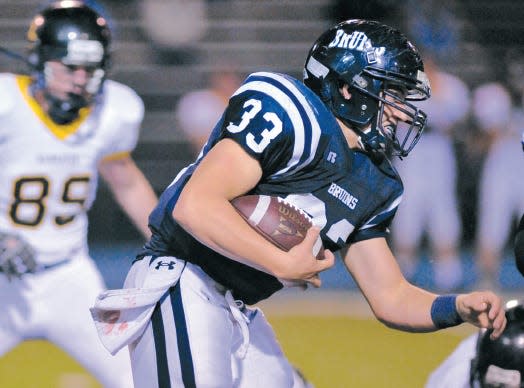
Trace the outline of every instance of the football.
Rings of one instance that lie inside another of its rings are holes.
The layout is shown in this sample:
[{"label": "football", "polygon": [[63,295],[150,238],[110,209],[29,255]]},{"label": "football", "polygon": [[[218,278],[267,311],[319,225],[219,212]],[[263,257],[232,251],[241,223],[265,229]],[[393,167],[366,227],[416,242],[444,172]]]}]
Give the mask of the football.
[{"label": "football", "polygon": [[[283,250],[288,251],[304,239],[307,231],[313,225],[311,217],[302,210],[298,208],[281,198],[276,196],[260,195],[247,195],[235,198],[231,202],[234,207],[238,212],[254,229],[268,240]],[[313,248],[314,255],[319,259],[323,259],[323,248],[321,239],[319,237]]]}]

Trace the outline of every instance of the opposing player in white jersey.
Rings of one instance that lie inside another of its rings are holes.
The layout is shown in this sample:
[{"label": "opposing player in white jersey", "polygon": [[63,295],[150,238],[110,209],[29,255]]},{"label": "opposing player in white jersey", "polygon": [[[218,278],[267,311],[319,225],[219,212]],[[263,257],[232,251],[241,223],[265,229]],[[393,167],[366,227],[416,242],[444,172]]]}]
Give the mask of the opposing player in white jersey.
[{"label": "opposing player in white jersey", "polygon": [[87,238],[88,221],[87,212],[95,198],[99,173],[104,178],[118,202],[143,234],[148,237],[147,216],[156,203],[156,195],[130,156],[137,142],[139,128],[144,114],[143,103],[136,93],[124,85],[105,79],[109,60],[110,32],[103,17],[77,0],[52,3],[33,19],[28,34],[32,45],[29,60],[33,70],[30,76],[3,73],[0,77],[0,356],[24,340],[39,338],[49,340],[72,356],[99,380],[104,387],[132,387],[132,380],[128,350],[124,350],[113,357],[101,345],[88,311],[96,297],[105,287],[102,277],[88,253]]},{"label": "opposing player in white jersey", "polygon": [[[350,20],[332,27],[320,36],[307,56],[303,82],[285,74],[266,72],[252,73],[234,94],[197,160],[181,172],[164,192],[149,219],[153,235],[133,265],[126,279],[127,289],[106,292],[98,300],[92,312],[104,344],[113,352],[126,345],[130,347],[135,385],[139,387],[303,387],[294,374],[262,312],[247,306],[269,297],[291,281],[320,286],[319,273],[335,264],[333,252],[347,248],[344,263],[366,297],[378,319],[390,326],[404,331],[432,331],[466,322],[494,329],[492,336],[497,337],[504,329],[505,319],[500,297],[488,291],[457,295],[437,295],[413,286],[404,279],[385,237],[402,195],[402,182],[385,155],[388,148],[396,155],[405,156],[415,145],[425,125],[426,115],[411,102],[429,97],[430,89],[418,51],[402,33],[381,23],[362,20]],[[304,241],[285,253],[251,229],[229,202],[245,193],[280,196],[310,214],[316,227],[310,228]],[[317,260],[312,251],[319,234],[326,249],[323,260]]]}]

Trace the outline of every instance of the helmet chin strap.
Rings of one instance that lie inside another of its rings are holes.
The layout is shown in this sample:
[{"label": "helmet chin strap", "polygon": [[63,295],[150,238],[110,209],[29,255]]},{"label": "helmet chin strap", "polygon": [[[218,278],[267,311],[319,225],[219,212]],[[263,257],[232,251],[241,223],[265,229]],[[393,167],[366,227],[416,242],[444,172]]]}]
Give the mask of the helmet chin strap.
[{"label": "helmet chin strap", "polygon": [[385,138],[380,132],[377,128],[378,117],[372,118],[372,120],[367,129],[361,129],[355,126],[350,124],[345,120],[343,121],[351,128],[357,133],[359,143],[365,151],[375,154],[379,153],[383,153],[386,149],[386,145],[387,143]]},{"label": "helmet chin strap", "polygon": [[[364,130],[357,127],[346,119],[339,117],[340,120],[349,128],[357,134],[357,141],[361,149],[368,153],[369,156],[375,161],[380,163],[386,155],[386,144],[384,136],[376,129],[376,118],[374,118],[368,128]],[[375,131],[371,129],[375,127]]]},{"label": "helmet chin strap", "polygon": [[49,105],[48,114],[54,122],[60,125],[68,124],[78,118],[80,109],[88,106],[87,100],[83,97],[79,95],[71,93],[68,94],[68,98],[65,100],[58,99],[58,98],[45,91],[44,96]]},{"label": "helmet chin strap", "polygon": [[[358,127],[343,118],[339,118],[357,134],[360,147],[371,155],[377,160],[381,160],[386,155],[392,152],[401,159],[407,155],[400,151],[401,148],[394,134],[396,131],[396,125],[390,125],[381,129],[378,123],[381,116],[380,111],[371,121],[371,123],[364,129]],[[387,134],[391,133],[394,135],[389,137],[382,132],[388,133]]]},{"label": "helmet chin strap", "polygon": [[[52,79],[53,73],[47,62],[44,65],[44,72],[37,72],[36,81],[34,85],[34,89],[38,89],[43,92],[43,96],[48,105],[47,113],[54,122],[59,125],[64,125],[70,123],[79,117],[79,110],[89,105],[88,100],[84,96],[73,93],[68,93],[66,98],[64,99],[59,98],[50,93],[47,87],[48,80]],[[96,86],[99,87],[100,83],[99,77],[96,77]]]}]

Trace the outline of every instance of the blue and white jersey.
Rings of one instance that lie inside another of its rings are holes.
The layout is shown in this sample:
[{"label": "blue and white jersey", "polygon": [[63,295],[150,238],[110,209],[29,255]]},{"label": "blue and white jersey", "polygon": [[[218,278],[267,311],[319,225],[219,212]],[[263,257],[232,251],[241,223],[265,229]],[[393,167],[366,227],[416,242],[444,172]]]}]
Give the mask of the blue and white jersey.
[{"label": "blue and white jersey", "polygon": [[173,220],[172,211],[181,191],[202,157],[221,139],[233,139],[249,154],[259,162],[263,172],[262,178],[250,194],[262,194],[282,197],[307,212],[321,229],[321,237],[325,248],[336,251],[353,242],[387,235],[387,230],[399,204],[403,190],[400,178],[387,159],[379,163],[373,161],[366,153],[350,149],[339,125],[321,100],[301,82],[289,76],[275,73],[262,72],[251,74],[231,98],[228,106],[212,133],[199,159],[180,173],[161,196],[157,207],[149,217],[153,236],[142,253],[156,255],[172,255],[197,264],[215,280],[233,291],[235,297],[251,304],[267,297],[283,286],[272,276],[227,258],[199,243]]}]

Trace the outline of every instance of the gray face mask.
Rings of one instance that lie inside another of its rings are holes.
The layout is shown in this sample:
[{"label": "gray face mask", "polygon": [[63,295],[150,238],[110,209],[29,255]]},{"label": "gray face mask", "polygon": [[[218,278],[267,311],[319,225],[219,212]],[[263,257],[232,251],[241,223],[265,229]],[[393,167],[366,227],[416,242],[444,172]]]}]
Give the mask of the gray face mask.
[{"label": "gray face mask", "polygon": [[78,118],[80,109],[84,108],[90,105],[99,93],[104,80],[105,72],[103,69],[98,69],[94,70],[89,80],[85,86],[85,90],[83,94],[72,93],[68,93],[65,99],[56,97],[46,88],[48,77],[52,77],[51,73],[46,66],[44,66],[43,79],[43,85],[41,86],[44,90],[44,97],[49,105],[48,114],[54,122],[60,125],[68,124]]},{"label": "gray face mask", "polygon": [[49,105],[48,114],[55,123],[61,125],[67,124],[78,118],[80,109],[88,106],[88,102],[86,98],[77,94],[69,93],[68,98],[64,101],[53,96],[49,93],[45,91],[44,95]]}]

